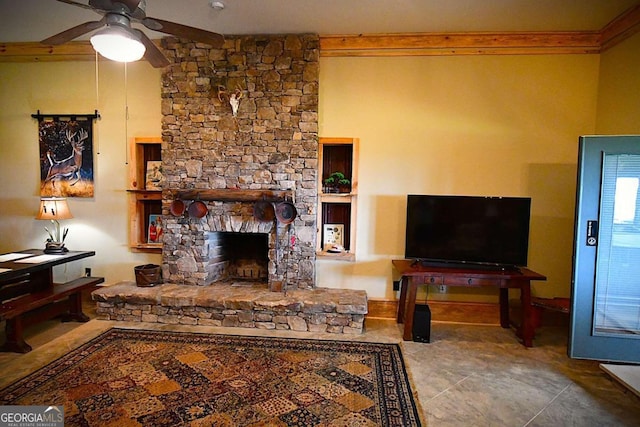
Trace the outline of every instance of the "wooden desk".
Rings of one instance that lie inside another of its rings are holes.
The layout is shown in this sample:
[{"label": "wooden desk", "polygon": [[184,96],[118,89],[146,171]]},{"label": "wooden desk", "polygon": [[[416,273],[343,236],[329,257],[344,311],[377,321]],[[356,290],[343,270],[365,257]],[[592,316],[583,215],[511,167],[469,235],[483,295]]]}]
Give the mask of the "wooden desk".
[{"label": "wooden desk", "polygon": [[412,266],[413,260],[392,260],[393,266],[403,278],[401,288],[397,317],[397,323],[404,323],[403,340],[412,340],[413,321],[415,310],[417,287],[421,285],[439,285],[469,287],[488,286],[498,287],[500,291],[499,297],[500,307],[500,323],[503,328],[510,328],[509,313],[508,288],[519,288],[522,308],[522,319],[518,328],[517,333],[526,347],[531,347],[534,335],[534,329],[532,311],[530,281],[535,280],[546,280],[545,276],[525,268],[521,268],[516,271],[496,271],[461,268],[431,267],[418,264]]},{"label": "wooden desk", "polygon": [[[32,348],[22,339],[25,326],[63,314],[63,321],[76,321],[85,322],[90,319],[82,312],[81,294],[82,290],[94,288],[96,284],[104,282],[102,277],[82,277],[63,284],[53,283],[53,267],[96,255],[94,251],[72,251],[58,255],[45,255],[42,250],[33,249],[0,255],[0,320],[6,320],[6,342],[0,347],[1,351],[28,352]],[[17,259],[5,260],[1,259],[15,256]],[[17,258],[21,254],[28,254],[28,256]]]}]

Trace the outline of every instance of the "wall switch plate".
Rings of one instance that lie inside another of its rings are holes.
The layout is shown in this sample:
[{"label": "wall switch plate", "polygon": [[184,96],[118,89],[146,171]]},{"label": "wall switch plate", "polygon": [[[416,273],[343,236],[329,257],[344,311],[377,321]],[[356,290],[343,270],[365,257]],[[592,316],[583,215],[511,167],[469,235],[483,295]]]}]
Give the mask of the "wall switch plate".
[{"label": "wall switch plate", "polygon": [[400,289],[400,282],[398,279],[397,281],[393,281],[393,291],[399,291]]}]

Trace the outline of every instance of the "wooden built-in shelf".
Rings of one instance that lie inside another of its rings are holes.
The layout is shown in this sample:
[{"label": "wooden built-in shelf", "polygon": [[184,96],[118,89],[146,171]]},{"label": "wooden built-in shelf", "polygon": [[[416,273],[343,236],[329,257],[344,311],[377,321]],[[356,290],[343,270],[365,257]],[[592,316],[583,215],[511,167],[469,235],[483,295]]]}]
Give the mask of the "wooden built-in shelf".
[{"label": "wooden built-in shelf", "polygon": [[129,241],[129,246],[132,252],[161,253],[163,243],[149,242],[148,237],[150,215],[162,215],[162,191],[158,189],[147,189],[146,180],[148,161],[161,161],[161,137],[136,137],[131,140],[130,147],[130,158],[129,183],[127,191],[129,200],[129,220],[130,224]]},{"label": "wooden built-in shelf", "polygon": [[143,252],[161,252],[162,248],[162,243],[138,243],[131,247],[132,251]]},{"label": "wooden built-in shelf", "polygon": [[325,251],[317,251],[316,254],[316,258],[321,259],[329,259],[339,261],[347,261],[351,262],[355,261],[355,254],[351,252],[336,253],[332,253]]},{"label": "wooden built-in shelf", "polygon": [[322,192],[318,194],[322,199],[322,201],[326,202],[345,203],[349,201],[345,199],[349,199],[358,193],[353,192],[347,193],[326,193]]},{"label": "wooden built-in shelf", "polygon": [[[358,175],[359,139],[342,137],[320,137],[319,141],[318,162],[319,167],[318,174],[318,194],[317,225],[318,223],[316,254],[317,258],[328,259],[339,261],[355,261],[356,257],[356,212],[358,185]],[[342,227],[344,252],[332,253],[325,250],[325,225],[330,226],[334,224]],[[324,192],[325,188],[324,181],[334,172],[341,172],[350,182],[348,186],[349,192]]]}]

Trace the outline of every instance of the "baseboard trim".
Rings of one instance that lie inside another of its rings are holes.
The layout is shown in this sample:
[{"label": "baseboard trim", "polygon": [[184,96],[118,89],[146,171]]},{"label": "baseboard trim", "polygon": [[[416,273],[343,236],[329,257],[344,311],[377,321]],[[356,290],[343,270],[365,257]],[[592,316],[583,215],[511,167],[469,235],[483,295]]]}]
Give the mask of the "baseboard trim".
[{"label": "baseboard trim", "polygon": [[[495,303],[463,302],[449,301],[428,301],[433,321],[481,324],[500,324],[499,308],[499,304]],[[396,319],[397,314],[398,300],[376,300],[368,299],[368,311],[367,318],[376,319]]]}]

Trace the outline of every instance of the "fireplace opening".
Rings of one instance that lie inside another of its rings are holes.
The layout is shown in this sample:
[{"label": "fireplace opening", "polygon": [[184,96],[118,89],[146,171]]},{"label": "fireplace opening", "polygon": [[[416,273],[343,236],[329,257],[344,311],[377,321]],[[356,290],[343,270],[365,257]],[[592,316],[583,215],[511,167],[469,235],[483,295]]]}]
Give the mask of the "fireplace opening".
[{"label": "fireplace opening", "polygon": [[268,279],[268,266],[269,262],[268,251],[268,234],[257,233],[214,232],[209,235],[211,248],[216,252],[216,257],[218,266],[219,276],[216,280],[235,280],[267,283]]}]

